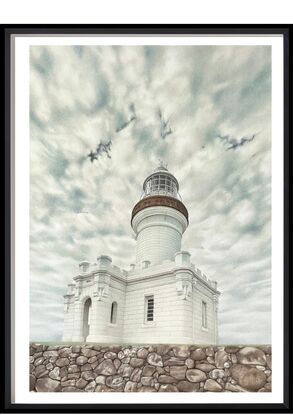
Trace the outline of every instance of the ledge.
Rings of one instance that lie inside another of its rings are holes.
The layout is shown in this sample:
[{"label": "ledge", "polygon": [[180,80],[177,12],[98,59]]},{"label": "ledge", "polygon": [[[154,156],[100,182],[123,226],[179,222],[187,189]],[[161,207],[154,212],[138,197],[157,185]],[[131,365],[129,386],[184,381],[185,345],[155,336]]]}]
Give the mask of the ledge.
[{"label": "ledge", "polygon": [[168,196],[157,195],[155,196],[150,196],[143,199],[138,202],[134,207],[132,212],[131,221],[131,225],[133,220],[133,219],[138,212],[148,207],[161,206],[169,207],[175,209],[184,215],[188,224],[188,212],[184,204],[179,200],[175,198]]}]

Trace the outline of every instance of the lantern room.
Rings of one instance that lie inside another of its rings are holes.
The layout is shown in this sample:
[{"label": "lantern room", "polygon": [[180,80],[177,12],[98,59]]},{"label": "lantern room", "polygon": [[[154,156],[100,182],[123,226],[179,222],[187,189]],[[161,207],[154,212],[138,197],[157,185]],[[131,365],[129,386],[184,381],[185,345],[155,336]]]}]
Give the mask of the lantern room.
[{"label": "lantern room", "polygon": [[161,164],[153,173],[147,177],[143,184],[143,190],[144,192],[142,198],[145,198],[151,196],[158,195],[162,195],[169,196],[175,198],[180,198],[179,193],[178,195],[179,185],[177,179],[168,171],[166,167]]}]

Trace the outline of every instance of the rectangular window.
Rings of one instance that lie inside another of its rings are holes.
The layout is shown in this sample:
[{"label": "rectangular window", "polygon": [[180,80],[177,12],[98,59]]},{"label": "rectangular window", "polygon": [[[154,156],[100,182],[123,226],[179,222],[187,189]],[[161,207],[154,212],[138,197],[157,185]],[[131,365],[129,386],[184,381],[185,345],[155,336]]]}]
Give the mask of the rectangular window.
[{"label": "rectangular window", "polygon": [[202,326],[203,328],[207,328],[207,303],[203,301],[202,302]]},{"label": "rectangular window", "polygon": [[149,296],[145,297],[145,321],[146,323],[154,321],[154,296]]}]

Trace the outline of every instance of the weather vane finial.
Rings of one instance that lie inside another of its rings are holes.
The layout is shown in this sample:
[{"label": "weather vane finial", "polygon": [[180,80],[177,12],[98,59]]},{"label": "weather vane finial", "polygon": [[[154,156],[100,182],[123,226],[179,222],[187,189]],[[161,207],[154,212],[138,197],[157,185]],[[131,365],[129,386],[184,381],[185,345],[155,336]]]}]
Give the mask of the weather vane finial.
[{"label": "weather vane finial", "polygon": [[162,159],[158,159],[159,163],[158,170],[167,170],[167,163],[164,164]]}]

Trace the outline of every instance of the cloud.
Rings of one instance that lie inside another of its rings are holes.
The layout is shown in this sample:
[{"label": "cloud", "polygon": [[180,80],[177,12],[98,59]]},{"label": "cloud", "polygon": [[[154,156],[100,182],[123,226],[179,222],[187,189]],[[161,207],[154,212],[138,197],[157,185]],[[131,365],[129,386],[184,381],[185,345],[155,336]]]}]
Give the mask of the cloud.
[{"label": "cloud", "polygon": [[[180,193],[190,215],[189,227],[183,237],[182,246],[191,252],[193,264],[217,281],[222,294],[219,306],[219,334],[221,343],[268,343],[270,339],[271,199],[271,129],[271,49],[264,46],[32,46],[31,51],[30,113],[31,151],[31,223],[30,227],[31,263],[31,338],[37,340],[57,340],[61,338],[63,323],[63,296],[66,285],[77,272],[78,262],[83,259],[93,261],[102,253],[109,254],[116,265],[127,268],[135,257],[135,245],[130,224],[130,216],[133,206],[140,198],[144,179],[158,165],[158,159],[163,159],[180,183]],[[87,156],[91,151],[98,156],[92,162]],[[233,144],[238,151],[226,151]],[[225,145],[218,137],[227,137]]]}]

